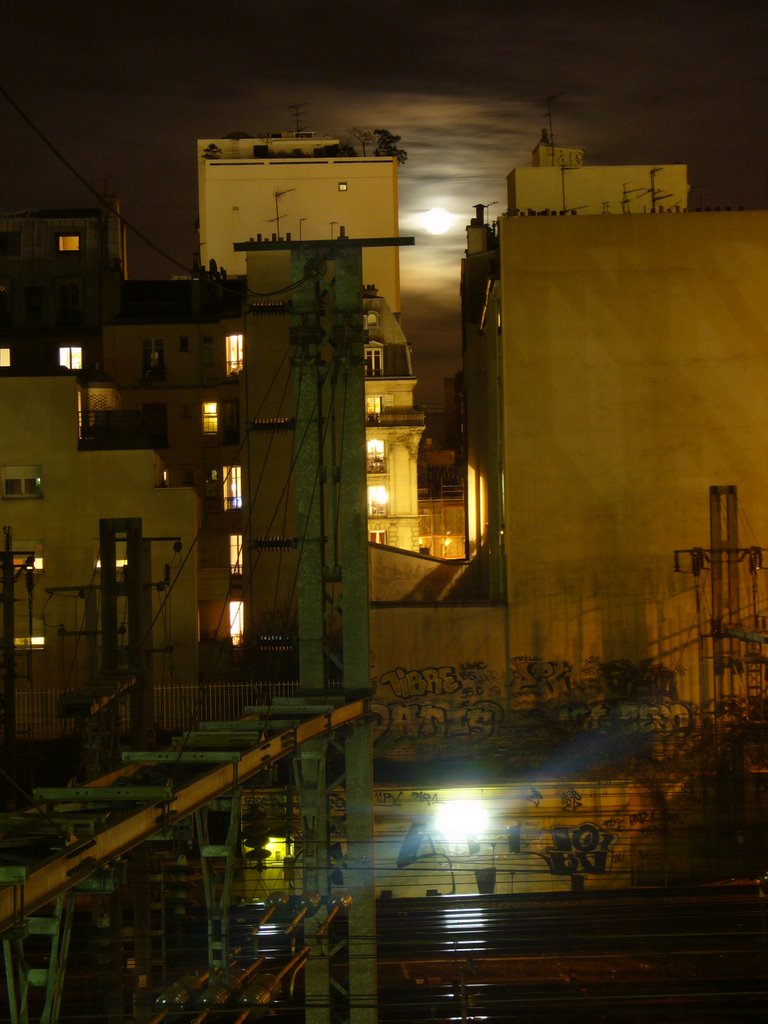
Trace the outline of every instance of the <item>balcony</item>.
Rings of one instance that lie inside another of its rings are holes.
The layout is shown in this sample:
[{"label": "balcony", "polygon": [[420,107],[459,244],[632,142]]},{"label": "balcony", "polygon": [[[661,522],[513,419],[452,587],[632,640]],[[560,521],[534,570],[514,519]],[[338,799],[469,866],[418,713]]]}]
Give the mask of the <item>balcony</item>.
[{"label": "balcony", "polygon": [[387,461],[384,456],[374,455],[368,455],[367,458],[366,465],[367,473],[378,475],[387,473]]},{"label": "balcony", "polygon": [[366,419],[366,424],[386,427],[423,427],[425,423],[425,415],[423,411],[415,409],[406,409],[402,410],[387,410],[377,413],[368,413]]},{"label": "balcony", "polygon": [[151,429],[140,412],[128,410],[93,410],[80,414],[78,449],[82,451],[87,450],[110,450],[151,449],[156,446]]}]

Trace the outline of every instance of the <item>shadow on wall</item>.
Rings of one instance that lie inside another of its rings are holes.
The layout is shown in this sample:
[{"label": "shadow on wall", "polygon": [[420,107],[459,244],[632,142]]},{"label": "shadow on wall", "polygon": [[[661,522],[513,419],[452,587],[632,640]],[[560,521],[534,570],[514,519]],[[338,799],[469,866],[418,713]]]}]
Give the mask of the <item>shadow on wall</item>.
[{"label": "shadow on wall", "polygon": [[383,603],[432,602],[456,603],[483,600],[478,569],[474,563],[456,559],[446,560],[376,544],[369,545],[369,560],[371,601]]}]

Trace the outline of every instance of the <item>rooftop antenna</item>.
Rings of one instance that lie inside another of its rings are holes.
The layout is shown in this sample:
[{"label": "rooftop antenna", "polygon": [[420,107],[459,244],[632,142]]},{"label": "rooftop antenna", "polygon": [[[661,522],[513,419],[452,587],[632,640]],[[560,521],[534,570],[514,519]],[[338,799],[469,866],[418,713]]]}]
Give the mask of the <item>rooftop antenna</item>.
[{"label": "rooftop antenna", "polygon": [[555,100],[564,94],[554,94],[546,97],[547,111],[547,117],[549,129],[549,136],[551,155],[553,166],[554,164],[554,139],[552,113],[552,106]]},{"label": "rooftop antenna", "polygon": [[650,190],[652,211],[656,212],[656,205],[659,200],[671,198],[672,193],[663,193],[656,186],[656,175],[665,169],[662,167],[651,167],[650,174],[651,185]]},{"label": "rooftop antenna", "polygon": [[293,187],[282,191],[275,191],[274,193],[276,216],[274,219],[276,226],[277,237],[281,239],[280,228],[280,216],[279,201],[287,194],[295,190]]},{"label": "rooftop antenna", "polygon": [[623,193],[621,203],[622,213],[630,213],[630,208],[631,198],[633,194],[647,193],[647,189],[640,187],[631,189],[628,187],[632,182],[624,182],[622,188]]},{"label": "rooftop antenna", "polygon": [[306,126],[301,124],[302,114],[303,110],[308,104],[307,100],[303,102],[289,105],[288,109],[291,110],[293,115],[295,124],[294,129],[297,133],[305,130]]}]

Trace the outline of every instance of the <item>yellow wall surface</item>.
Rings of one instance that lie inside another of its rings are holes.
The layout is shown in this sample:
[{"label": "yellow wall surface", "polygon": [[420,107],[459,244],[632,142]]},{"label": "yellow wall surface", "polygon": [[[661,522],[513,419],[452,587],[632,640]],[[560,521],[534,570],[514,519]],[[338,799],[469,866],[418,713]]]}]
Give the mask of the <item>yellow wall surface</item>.
[{"label": "yellow wall surface", "polygon": [[[143,537],[165,538],[152,543],[152,583],[163,581],[165,564],[170,565],[173,587],[152,591],[152,610],[159,617],[152,645],[158,648],[173,646],[172,656],[155,655],[155,673],[187,684],[197,680],[196,558],[195,543],[198,518],[197,498],[191,488],[161,488],[161,463],[153,450],[78,451],[77,382],[73,377],[9,378],[0,381],[0,431],[3,465],[35,465],[41,468],[42,498],[1,499],[2,524],[11,528],[15,547],[29,541],[42,543],[44,571],[36,576],[33,598],[33,615],[43,618],[44,648],[31,654],[32,679],[20,680],[20,689],[32,683],[39,689],[81,688],[92,681],[83,675],[89,639],[75,635],[84,628],[84,601],[76,589],[99,584],[96,562],[99,552],[99,518],[141,518]],[[179,536],[183,552],[173,553],[173,538]],[[27,598],[22,582],[17,584],[17,599]],[[66,593],[56,588],[74,588]]]},{"label": "yellow wall surface", "polygon": [[[725,212],[627,217],[503,218],[501,222],[502,365],[504,404],[505,529],[510,613],[510,655],[542,699],[559,687],[564,697],[588,690],[595,678],[613,680],[613,697],[657,703],[659,699],[707,702],[712,696],[698,657],[699,629],[708,630],[710,573],[703,573],[701,622],[697,618],[693,576],[673,573],[673,551],[709,544],[709,486],[736,485],[741,508],[741,546],[768,544],[768,491],[762,443],[768,429],[768,302],[768,212]],[[747,621],[750,599],[742,590],[743,617]],[[758,595],[759,610],[765,615],[766,600]],[[744,683],[734,676],[734,693]]]},{"label": "yellow wall surface", "polygon": [[[204,266],[212,258],[230,274],[245,274],[245,253],[232,251],[234,243],[255,239],[260,233],[267,240],[274,233],[297,240],[336,238],[342,226],[349,238],[398,237],[397,166],[394,158],[370,157],[366,158],[288,158],[281,160],[201,160],[199,166],[200,181],[201,257]],[[364,283],[375,284],[394,312],[400,311],[399,254],[398,248],[370,248],[364,252]],[[346,183],[346,189],[340,191],[339,184]],[[276,207],[275,193],[281,194]],[[279,209],[279,232],[276,218]]]},{"label": "yellow wall surface", "polygon": [[515,168],[508,177],[508,205],[510,210],[544,210],[573,212],[579,215],[600,214],[649,213],[654,209],[686,209],[688,200],[687,166],[678,164],[655,167],[651,165],[583,166],[540,166]]}]

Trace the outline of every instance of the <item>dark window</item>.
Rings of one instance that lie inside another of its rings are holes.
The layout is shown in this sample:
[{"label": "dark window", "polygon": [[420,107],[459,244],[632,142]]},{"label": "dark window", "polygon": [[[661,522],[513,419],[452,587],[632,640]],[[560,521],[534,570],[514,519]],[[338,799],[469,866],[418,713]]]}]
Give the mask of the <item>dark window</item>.
[{"label": "dark window", "polygon": [[214,364],[214,338],[211,336],[204,336],[202,339],[202,346],[201,355],[203,367],[212,367]]},{"label": "dark window", "polygon": [[144,338],[143,343],[142,366],[143,376],[148,379],[158,379],[165,380],[164,338]]},{"label": "dark window", "polygon": [[0,281],[0,323],[4,326],[10,326],[11,320],[11,299],[10,284],[6,281]]},{"label": "dark window", "polygon": [[5,232],[0,232],[0,255],[11,256],[20,256],[21,235],[20,231],[7,231]]},{"label": "dark window", "polygon": [[81,287],[79,282],[59,282],[57,288],[57,322],[62,325],[74,325],[82,323]]},{"label": "dark window", "polygon": [[44,303],[44,288],[37,286],[29,286],[24,288],[25,312],[25,317],[27,325],[36,325],[41,322]]},{"label": "dark window", "polygon": [[220,406],[220,422],[222,433],[222,442],[225,444],[238,444],[240,440],[239,409],[239,401],[236,399],[223,401]]},{"label": "dark window", "polygon": [[145,403],[141,406],[144,419],[151,433],[153,446],[156,448],[168,448],[167,407],[165,403]]},{"label": "dark window", "polygon": [[189,340],[187,336],[179,336],[179,352],[189,352]]}]

